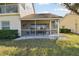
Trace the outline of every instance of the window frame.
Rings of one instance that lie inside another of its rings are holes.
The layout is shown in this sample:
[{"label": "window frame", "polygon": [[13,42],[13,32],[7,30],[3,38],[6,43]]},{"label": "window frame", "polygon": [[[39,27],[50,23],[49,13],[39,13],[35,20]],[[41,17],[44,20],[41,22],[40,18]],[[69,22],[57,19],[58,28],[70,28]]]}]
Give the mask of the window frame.
[{"label": "window frame", "polygon": [[2,30],[10,30],[10,22],[8,21],[1,21],[1,24]]}]

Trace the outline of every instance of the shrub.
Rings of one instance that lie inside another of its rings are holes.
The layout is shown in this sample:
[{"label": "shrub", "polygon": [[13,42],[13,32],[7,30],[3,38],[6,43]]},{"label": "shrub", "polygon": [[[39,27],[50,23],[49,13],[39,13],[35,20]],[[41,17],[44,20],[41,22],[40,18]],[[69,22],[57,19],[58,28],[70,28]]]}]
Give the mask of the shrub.
[{"label": "shrub", "polygon": [[66,29],[62,28],[61,30],[60,28],[60,33],[71,33],[71,30],[70,29]]},{"label": "shrub", "polygon": [[0,40],[3,39],[14,39],[18,37],[18,31],[16,30],[0,30]]}]

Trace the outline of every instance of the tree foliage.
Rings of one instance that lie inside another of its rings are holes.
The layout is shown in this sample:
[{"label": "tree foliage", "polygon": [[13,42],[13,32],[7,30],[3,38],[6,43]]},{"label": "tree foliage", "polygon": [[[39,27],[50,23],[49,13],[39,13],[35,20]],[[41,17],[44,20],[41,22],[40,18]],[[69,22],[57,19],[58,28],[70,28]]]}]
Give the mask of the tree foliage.
[{"label": "tree foliage", "polygon": [[69,10],[70,10],[79,15],[79,3],[63,3],[64,6]]}]

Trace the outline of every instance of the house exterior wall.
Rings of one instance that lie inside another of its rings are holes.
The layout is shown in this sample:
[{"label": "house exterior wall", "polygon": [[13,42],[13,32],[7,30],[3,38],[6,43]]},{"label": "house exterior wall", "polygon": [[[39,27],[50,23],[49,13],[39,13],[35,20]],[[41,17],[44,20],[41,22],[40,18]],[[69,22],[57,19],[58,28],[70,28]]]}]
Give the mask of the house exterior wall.
[{"label": "house exterior wall", "polygon": [[21,26],[20,19],[19,15],[13,15],[15,16],[11,15],[13,16],[9,15],[7,16],[0,16],[0,29],[2,29],[1,22],[2,21],[9,21],[10,25],[10,29],[13,30],[18,30],[18,33],[20,37],[21,35]]},{"label": "house exterior wall", "polygon": [[[9,21],[10,23],[10,29],[13,30],[18,30],[19,36],[21,36],[21,17],[34,13],[34,12],[33,8],[32,3],[20,3],[16,6],[18,6],[18,12],[16,13],[0,13],[0,29],[2,29],[1,22],[2,21]],[[25,4],[25,10],[22,5],[22,4]]]},{"label": "house exterior wall", "polygon": [[23,17],[30,14],[34,14],[34,11],[32,3],[25,3],[25,8],[23,8],[22,4],[24,3],[19,3],[21,4],[17,4],[19,5],[19,9],[20,17]]},{"label": "house exterior wall", "polygon": [[66,15],[60,22],[60,28],[64,27],[70,29],[71,29],[72,32],[77,33],[79,34],[79,15],[73,14],[68,14],[70,15]]}]

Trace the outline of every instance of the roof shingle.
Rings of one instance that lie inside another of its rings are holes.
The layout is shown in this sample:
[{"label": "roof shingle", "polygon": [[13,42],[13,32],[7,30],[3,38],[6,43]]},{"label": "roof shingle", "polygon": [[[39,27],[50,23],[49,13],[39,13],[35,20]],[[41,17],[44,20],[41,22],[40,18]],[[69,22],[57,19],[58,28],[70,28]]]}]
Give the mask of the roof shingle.
[{"label": "roof shingle", "polygon": [[41,14],[32,14],[22,17],[22,19],[29,19],[42,18],[62,18],[62,16],[58,16],[53,14],[47,13],[43,13]]}]

